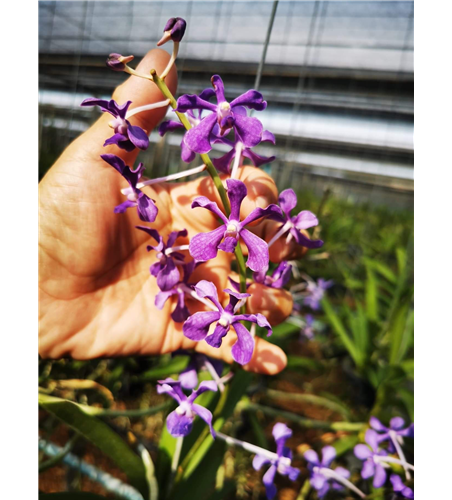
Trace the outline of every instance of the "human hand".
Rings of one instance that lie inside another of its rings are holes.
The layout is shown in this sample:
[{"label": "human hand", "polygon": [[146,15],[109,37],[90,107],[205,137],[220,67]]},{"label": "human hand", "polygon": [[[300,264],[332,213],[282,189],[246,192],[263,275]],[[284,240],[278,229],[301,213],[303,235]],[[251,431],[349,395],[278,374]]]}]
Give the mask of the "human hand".
[{"label": "human hand", "polygon": [[[100,158],[100,154],[113,153],[133,167],[138,150],[129,153],[114,146],[102,147],[103,141],[111,135],[108,123],[111,117],[104,113],[95,124],[68,147],[39,184],[40,224],[39,254],[40,258],[40,354],[44,357],[56,358],[70,356],[77,359],[137,355],[156,355],[182,349],[192,349],[232,363],[231,346],[236,340],[232,329],[218,350],[203,342],[193,342],[182,334],[182,323],[176,323],[169,318],[174,305],[169,300],[161,311],[155,307],[154,301],[159,289],[154,278],[149,273],[149,267],[155,260],[155,252],[146,252],[146,245],[156,243],[134,226],[143,225],[133,209],[121,214],[113,214],[113,208],[125,200],[119,189],[127,186],[121,175]],[[215,217],[207,210],[193,210],[189,207],[196,196],[204,195],[222,205],[210,176],[194,181],[174,184],[162,183],[142,190],[155,201],[160,213],[151,226],[166,238],[171,231],[187,229],[189,237],[214,229],[217,225]],[[247,304],[247,313],[263,313],[272,325],[282,322],[292,311],[292,299],[287,291],[267,287],[255,283],[247,290],[252,294]],[[248,195],[241,206],[242,219],[257,206],[264,207],[277,201],[277,189],[272,179],[258,168],[242,167],[238,178],[247,185]],[[117,88],[112,98],[121,104],[129,99],[135,107],[163,100],[163,96],[155,85],[140,78],[132,77]],[[257,337],[253,358],[245,369],[270,374],[280,372],[286,364],[286,356],[280,348]],[[214,282],[219,292],[228,286],[228,278],[231,274],[232,254],[219,252],[218,257],[198,267],[193,274],[193,281],[204,279]],[[138,66],[143,74],[154,68],[160,73],[166,66],[170,56],[164,51],[157,49],[149,52]],[[161,108],[132,116],[130,121],[150,133],[166,112]],[[285,258],[298,256],[294,246],[277,241],[270,249],[270,260],[277,262]],[[277,223],[267,220],[256,225],[252,231],[268,241],[276,231]],[[173,94],[178,83],[174,66],[165,81]],[[204,307],[192,298],[186,302],[191,313]],[[177,245],[188,243],[189,238],[178,238]]]}]

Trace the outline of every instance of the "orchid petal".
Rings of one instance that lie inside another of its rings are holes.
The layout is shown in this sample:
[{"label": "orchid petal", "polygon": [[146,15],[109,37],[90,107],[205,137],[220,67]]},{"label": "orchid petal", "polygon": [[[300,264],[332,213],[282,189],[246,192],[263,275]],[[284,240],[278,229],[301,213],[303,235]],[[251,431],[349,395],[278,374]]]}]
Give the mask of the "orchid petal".
[{"label": "orchid petal", "polygon": [[237,245],[238,241],[236,238],[232,237],[226,237],[222,243],[218,245],[218,249],[222,250],[222,251],[230,253],[234,253],[235,249]]},{"label": "orchid petal", "polygon": [[212,425],[212,413],[207,409],[202,406],[197,404],[193,404],[192,407],[194,413],[195,413],[208,424],[211,433],[213,438],[216,436],[215,431]]},{"label": "orchid petal", "polygon": [[267,268],[269,263],[269,255],[268,246],[266,242],[257,236],[246,229],[241,229],[240,235],[246,245],[248,249],[248,253],[247,266],[253,271],[259,272]]},{"label": "orchid petal", "polygon": [[187,131],[184,137],[184,141],[188,148],[193,151],[200,154],[208,153],[211,149],[211,145],[209,139],[210,134],[217,120],[216,112],[212,114],[201,120],[199,124]]},{"label": "orchid petal", "polygon": [[162,291],[167,291],[174,287],[178,283],[180,279],[180,273],[172,258],[168,257],[165,265],[159,273],[157,277],[157,283],[159,287]]},{"label": "orchid petal", "polygon": [[255,90],[248,90],[248,91],[234,99],[230,104],[231,108],[238,106],[245,106],[250,109],[254,109],[258,111],[264,110],[267,106],[267,102],[263,100],[263,95],[259,92]]},{"label": "orchid petal", "polygon": [[137,209],[140,219],[146,222],[150,222],[150,223],[154,222],[158,214],[158,209],[153,201],[148,196],[141,192],[140,192],[138,196]]},{"label": "orchid petal", "polygon": [[216,229],[207,233],[199,233],[190,240],[189,247],[189,251],[192,257],[198,261],[203,262],[215,258],[218,252],[218,246],[223,238],[225,230],[225,226],[221,226]]},{"label": "orchid petal", "polygon": [[224,327],[218,323],[217,324],[213,333],[205,338],[206,342],[211,346],[215,348],[219,348],[222,344],[222,340],[227,334],[229,330],[229,326],[225,327]]},{"label": "orchid petal", "polygon": [[183,332],[186,337],[192,340],[197,341],[204,340],[207,336],[210,325],[214,322],[220,320],[221,313],[217,311],[207,311],[205,312],[198,312],[189,317],[183,326]]},{"label": "orchid petal", "polygon": [[234,127],[238,135],[245,146],[246,147],[254,147],[261,141],[262,137],[263,128],[262,124],[258,119],[251,117],[247,117],[237,114],[234,115],[235,120]]},{"label": "orchid petal", "polygon": [[254,209],[241,223],[241,227],[244,227],[254,221],[258,219],[264,217],[275,216],[282,216],[281,210],[276,204],[271,204],[264,209],[259,207]]},{"label": "orchid petal", "polygon": [[240,208],[244,198],[247,196],[247,190],[246,186],[242,181],[235,179],[226,179],[227,189],[227,194],[230,201],[231,211],[230,215],[229,220],[233,220],[240,221]]},{"label": "orchid petal", "polygon": [[177,106],[175,109],[175,111],[183,113],[189,111],[187,110],[200,109],[200,110],[204,109],[216,112],[217,106],[205,100],[197,95],[183,95],[178,98],[177,102]]},{"label": "orchid petal", "polygon": [[216,202],[213,202],[204,196],[200,196],[195,198],[192,203],[191,208],[195,208],[199,207],[204,208],[212,212],[216,215],[227,225],[229,221],[219,208]]},{"label": "orchid petal", "polygon": [[297,203],[297,197],[293,189],[286,189],[280,193],[279,198],[279,204],[282,209],[288,218],[290,218],[290,214],[292,210],[296,207]]},{"label": "orchid petal", "polygon": [[193,425],[193,417],[189,417],[186,415],[179,415],[175,410],[169,414],[166,420],[166,423],[168,431],[173,437],[183,437],[187,436],[191,432]]},{"label": "orchid petal", "polygon": [[336,451],[334,447],[330,446],[327,446],[322,449],[322,461],[321,463],[323,467],[329,467],[332,461],[335,459],[336,455]]},{"label": "orchid petal", "polygon": [[131,142],[138,148],[144,150],[148,149],[149,143],[149,138],[147,134],[141,127],[132,125],[126,120],[128,126],[127,129],[128,136]]},{"label": "orchid petal", "polygon": [[257,471],[261,469],[262,466],[268,463],[270,463],[270,460],[267,458],[261,455],[255,455],[253,459],[252,465],[255,471],[256,470]]},{"label": "orchid petal", "polygon": [[318,219],[315,214],[307,210],[302,211],[292,219],[294,224],[297,229],[302,230],[313,227],[318,225],[319,223]]},{"label": "orchid petal", "polygon": [[184,125],[182,123],[171,120],[169,120],[161,123],[158,129],[159,134],[160,136],[164,136],[167,132],[172,132],[175,130],[181,129],[185,129]]},{"label": "orchid petal", "polygon": [[234,360],[239,364],[244,365],[248,363],[251,359],[253,354],[255,341],[248,330],[239,322],[234,322],[233,327],[237,334],[237,339],[236,343],[232,346],[231,353]]}]

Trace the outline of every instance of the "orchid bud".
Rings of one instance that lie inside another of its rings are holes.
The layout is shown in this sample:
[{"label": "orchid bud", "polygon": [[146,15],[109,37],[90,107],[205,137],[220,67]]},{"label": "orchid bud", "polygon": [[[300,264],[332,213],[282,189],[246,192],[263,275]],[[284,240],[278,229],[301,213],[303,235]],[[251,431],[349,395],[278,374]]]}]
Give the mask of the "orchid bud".
[{"label": "orchid bud", "polygon": [[186,28],[186,21],[178,16],[177,18],[173,18],[169,19],[165,26],[164,30],[164,34],[160,41],[157,44],[157,46],[161,46],[167,42],[171,39],[174,42],[180,42],[184,35]]},{"label": "orchid bud", "polygon": [[127,56],[123,56],[117,53],[113,53],[108,56],[106,63],[109,68],[115,71],[124,71],[126,67],[126,64],[134,59],[134,55]]}]

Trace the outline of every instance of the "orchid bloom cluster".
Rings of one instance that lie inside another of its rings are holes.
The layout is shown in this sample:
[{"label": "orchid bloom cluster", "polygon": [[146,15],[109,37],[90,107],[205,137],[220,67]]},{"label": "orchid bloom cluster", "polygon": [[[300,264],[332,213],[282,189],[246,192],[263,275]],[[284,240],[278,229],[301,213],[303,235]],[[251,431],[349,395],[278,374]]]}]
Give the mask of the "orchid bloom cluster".
[{"label": "orchid bloom cluster", "polygon": [[[252,149],[262,142],[275,143],[274,135],[264,129],[259,119],[248,115],[247,110],[262,111],[268,106],[261,93],[252,89],[231,100],[227,100],[225,86],[220,76],[214,75],[211,80],[213,88],[204,89],[199,95],[182,95],[175,101],[164,81],[176,58],[179,44],[186,30],[186,22],[180,18],[172,18],[166,23],[160,45],[172,40],[174,47],[172,57],[166,69],[159,75],[153,70],[147,75],[141,74],[128,65],[134,58],[114,53],[107,58],[107,66],[116,71],[122,71],[148,80],[159,87],[167,100],[136,108],[130,100],[123,103],[95,98],[84,99],[82,106],[98,106],[102,112],[113,116],[109,124],[114,134],[104,142],[104,146],[130,152],[136,149],[146,150],[149,146],[148,133],[142,128],[132,124],[131,119],[135,114],[171,104],[181,123],[171,120],[162,123],[159,130],[161,135],[179,128],[186,129],[181,145],[182,157],[185,161],[192,161],[198,153],[205,163],[200,167],[162,178],[146,180],[142,178],[145,167],[141,162],[136,168],[126,164],[121,157],[110,152],[102,155],[102,159],[124,177],[129,186],[121,190],[127,199],[113,209],[115,213],[121,214],[130,209],[136,209],[140,220],[151,224],[156,221],[159,213],[158,203],[144,191],[146,186],[208,170],[218,190],[224,206],[220,208],[216,202],[205,196],[197,196],[190,207],[209,211],[221,222],[216,229],[191,235],[183,227],[166,235],[151,226],[136,225],[137,229],[147,234],[151,240],[146,249],[153,253],[154,261],[149,269],[160,290],[155,299],[155,306],[160,309],[172,303],[172,320],[183,325],[183,335],[196,342],[206,341],[211,347],[219,348],[224,338],[233,329],[238,339],[232,346],[232,357],[239,364],[247,364],[253,356],[255,327],[248,329],[243,322],[248,322],[267,329],[268,335],[272,333],[271,326],[262,314],[246,314],[247,289],[252,282],[279,289],[290,281],[291,265],[284,261],[270,274],[269,246],[282,237],[308,248],[317,248],[324,243],[320,240],[311,240],[305,230],[318,224],[316,216],[308,211],[302,211],[296,215],[291,214],[298,202],[293,189],[282,191],[278,204],[271,204],[265,208],[256,208],[245,217],[241,217],[241,205],[248,194],[246,185],[236,177],[243,158],[248,158],[256,167],[275,159],[258,155]],[[196,269],[203,263],[216,258],[219,251],[236,254],[240,275],[240,284],[222,292],[229,296],[229,305],[223,306],[215,285],[209,281],[192,279]],[[269,219],[282,223],[269,244],[249,228],[265,219]],[[212,161],[207,155],[215,142],[231,148],[224,156]],[[196,299],[206,305],[209,310],[192,314],[189,299]],[[247,259],[245,265],[239,242],[247,248]],[[247,282],[246,267],[252,271],[253,280]],[[219,172],[226,176],[225,187],[220,179]]]},{"label": "orchid bloom cluster", "polygon": [[[264,128],[259,119],[249,115],[247,110],[264,111],[268,105],[259,91],[250,90],[231,100],[227,100],[225,87],[220,75],[211,77],[212,88],[205,89],[198,95],[181,95],[176,102],[165,83],[165,78],[173,65],[186,28],[185,20],[173,17],[166,25],[159,45],[173,41],[173,53],[166,69],[159,75],[153,70],[146,76],[127,66],[134,57],[111,53],[106,63],[113,71],[122,71],[147,80],[159,87],[166,99],[161,102],[133,108],[133,101],[118,103],[113,100],[90,98],[83,101],[82,106],[98,106],[102,112],[111,115],[112,136],[105,141],[104,147],[118,148],[120,155],[137,149],[146,150],[150,145],[147,131],[131,123],[131,117],[140,112],[170,105],[181,121],[170,120],[160,124],[160,135],[179,129],[185,129],[181,144],[181,158],[188,163],[201,154],[202,166],[163,178],[143,180],[144,164],[129,165],[119,156],[109,152],[100,157],[124,177],[129,186],[121,190],[126,199],[112,210],[119,214],[136,209],[139,220],[153,224],[159,215],[158,201],[152,199],[144,190],[147,186],[208,171],[219,193],[223,206],[205,196],[197,196],[190,205],[195,214],[200,209],[210,211],[218,221],[218,228],[192,235],[183,227],[171,232],[160,232],[152,226],[136,225],[138,230],[147,234],[150,239],[147,249],[154,256],[149,271],[160,290],[155,299],[155,306],[160,309],[171,303],[173,322],[180,323],[183,335],[195,343],[205,342],[214,349],[219,349],[228,335],[234,335],[231,350],[232,358],[241,365],[249,364],[254,352],[256,327],[264,328],[270,336],[273,329],[264,314],[246,314],[246,303],[249,298],[252,283],[273,288],[282,288],[290,282],[292,263],[282,262],[270,272],[270,247],[277,242],[283,244],[296,244],[309,249],[320,248],[324,241],[311,238],[306,230],[319,224],[317,217],[306,209],[294,214],[298,201],[293,189],[282,190],[277,203],[255,209],[243,218],[240,208],[248,194],[246,185],[236,177],[245,157],[257,168],[275,159],[257,154],[253,149],[263,142],[275,143],[275,136]],[[223,366],[203,354],[185,352],[190,358],[188,365],[179,375],[179,380],[168,378],[159,381],[157,392],[172,397],[178,405],[167,417],[167,429],[173,437],[182,438],[190,434],[196,416],[204,421],[213,438],[218,438],[254,453],[253,466],[255,470],[267,469],[263,476],[268,500],[276,496],[275,478],[277,473],[295,481],[301,472],[292,465],[292,453],[285,443],[293,433],[284,423],[277,423],[273,429],[276,453],[222,434],[215,426],[211,410],[195,402],[205,392],[225,391],[225,384],[234,376],[231,370],[223,376]],[[403,450],[404,438],[414,437],[414,426],[406,426],[400,417],[392,418],[388,428],[373,416],[363,444],[355,445],[354,454],[363,463],[361,473],[363,479],[372,479],[373,487],[379,488],[390,482],[395,495],[401,498],[414,498],[413,490],[404,483],[411,481],[414,467],[407,462]],[[330,468],[337,454],[331,445],[322,449],[321,457],[312,449],[304,453],[310,484],[321,499],[331,490],[349,489],[363,499],[365,494],[350,482],[351,472],[341,466]],[[214,282],[197,278],[199,266],[217,257],[219,251],[236,255],[240,283],[230,278],[231,288],[223,289],[221,295]],[[318,312],[325,292],[333,283],[320,278],[317,282],[308,279],[303,296],[303,306]],[[267,243],[250,228],[266,219],[278,222],[278,227]],[[208,155],[215,143],[231,149],[219,158],[211,160]],[[314,318],[308,314],[303,323],[305,337],[312,338]],[[391,470],[392,465],[400,467],[405,471],[405,481]],[[195,312],[190,310],[194,300],[201,302],[206,309]],[[199,381],[199,370],[207,371],[212,379]],[[243,257],[241,247],[247,248],[247,261]]]}]

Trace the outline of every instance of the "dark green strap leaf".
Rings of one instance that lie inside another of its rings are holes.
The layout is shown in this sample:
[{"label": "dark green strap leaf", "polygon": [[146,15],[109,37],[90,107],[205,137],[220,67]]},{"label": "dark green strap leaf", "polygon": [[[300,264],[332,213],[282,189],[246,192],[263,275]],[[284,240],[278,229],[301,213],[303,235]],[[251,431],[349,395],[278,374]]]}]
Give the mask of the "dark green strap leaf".
[{"label": "dark green strap leaf", "polygon": [[127,475],[131,484],[139,490],[145,498],[149,495],[144,466],[141,459],[137,456],[121,437],[116,433],[105,423],[93,416],[88,414],[84,411],[83,406],[70,401],[42,394],[39,394],[39,405],[72,428],[95,445],[113,460]]}]

